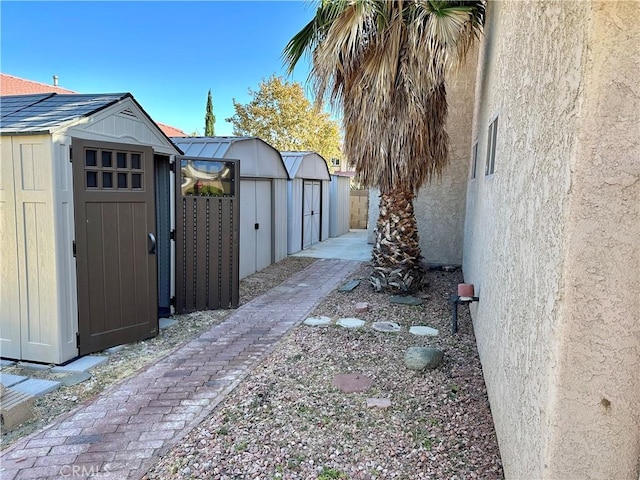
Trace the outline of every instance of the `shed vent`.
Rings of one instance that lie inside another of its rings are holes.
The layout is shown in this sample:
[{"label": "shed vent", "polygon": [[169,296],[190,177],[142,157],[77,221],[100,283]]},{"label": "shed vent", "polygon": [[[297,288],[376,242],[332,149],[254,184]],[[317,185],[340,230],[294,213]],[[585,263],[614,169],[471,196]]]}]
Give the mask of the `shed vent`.
[{"label": "shed vent", "polygon": [[126,108],[120,112],[120,114],[134,118],[138,118],[137,117],[133,111],[129,108]]}]

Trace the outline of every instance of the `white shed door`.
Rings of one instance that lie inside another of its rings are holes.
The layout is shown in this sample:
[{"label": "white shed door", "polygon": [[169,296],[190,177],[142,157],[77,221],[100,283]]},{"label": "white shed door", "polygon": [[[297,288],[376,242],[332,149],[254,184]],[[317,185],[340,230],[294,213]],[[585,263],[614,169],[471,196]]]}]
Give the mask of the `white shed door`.
[{"label": "white shed door", "polygon": [[272,215],[271,182],[267,180],[249,180],[243,179],[240,183],[240,227],[239,278],[243,278],[272,264]]},{"label": "white shed door", "polygon": [[321,182],[305,180],[303,190],[303,249],[307,248],[320,240],[321,198]]}]

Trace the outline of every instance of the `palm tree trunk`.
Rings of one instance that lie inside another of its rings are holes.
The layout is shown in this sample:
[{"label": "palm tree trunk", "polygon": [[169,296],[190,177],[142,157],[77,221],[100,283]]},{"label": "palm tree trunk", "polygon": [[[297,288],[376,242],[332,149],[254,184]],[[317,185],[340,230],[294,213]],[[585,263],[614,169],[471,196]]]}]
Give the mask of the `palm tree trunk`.
[{"label": "palm tree trunk", "polygon": [[413,206],[414,194],[399,190],[393,190],[387,193],[381,193],[379,215],[376,228],[376,239],[373,249],[373,261],[374,271],[370,279],[371,283],[377,291],[412,292],[420,287],[424,273],[421,263],[422,258],[420,249],[418,231]]}]

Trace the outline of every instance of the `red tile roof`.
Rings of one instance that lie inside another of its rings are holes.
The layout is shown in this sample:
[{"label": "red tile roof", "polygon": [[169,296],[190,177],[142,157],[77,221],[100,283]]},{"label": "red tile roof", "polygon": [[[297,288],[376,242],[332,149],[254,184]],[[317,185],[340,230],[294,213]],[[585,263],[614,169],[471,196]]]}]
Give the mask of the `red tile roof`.
[{"label": "red tile roof", "polygon": [[62,94],[78,93],[73,91],[56,86],[28,80],[6,74],[0,73],[0,95],[18,95],[44,93],[64,93]]},{"label": "red tile roof", "polygon": [[175,127],[163,124],[164,123],[157,122],[156,123],[164,133],[166,136],[171,137],[188,137],[189,135],[183,131]]},{"label": "red tile roof", "polygon": [[[45,93],[72,94],[77,92],[56,86],[28,80],[2,73],[0,73],[0,95],[19,95]],[[157,122],[155,122],[167,137],[188,137],[188,134],[177,128]]]}]

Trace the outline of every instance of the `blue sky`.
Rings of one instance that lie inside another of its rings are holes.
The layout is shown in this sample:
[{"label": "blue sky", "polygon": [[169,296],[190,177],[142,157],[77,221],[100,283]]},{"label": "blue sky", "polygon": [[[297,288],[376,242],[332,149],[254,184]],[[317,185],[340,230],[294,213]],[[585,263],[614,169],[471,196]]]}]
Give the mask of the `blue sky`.
[{"label": "blue sky", "polygon": [[274,74],[302,83],[307,91],[308,62],[306,58],[301,61],[291,77],[287,75],[280,56],[285,45],[314,15],[314,4],[300,1],[238,1],[168,1],[60,2],[2,1],[0,5],[1,34],[0,43],[0,69],[2,73],[50,84],[54,74],[59,76],[59,86],[83,93],[130,92],[154,120],[177,127],[188,133],[204,133],[204,116],[208,89],[212,91],[217,135],[232,135],[232,126],[223,120],[234,114],[232,98],[241,103],[249,102],[248,88],[257,89],[260,81]]}]

